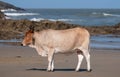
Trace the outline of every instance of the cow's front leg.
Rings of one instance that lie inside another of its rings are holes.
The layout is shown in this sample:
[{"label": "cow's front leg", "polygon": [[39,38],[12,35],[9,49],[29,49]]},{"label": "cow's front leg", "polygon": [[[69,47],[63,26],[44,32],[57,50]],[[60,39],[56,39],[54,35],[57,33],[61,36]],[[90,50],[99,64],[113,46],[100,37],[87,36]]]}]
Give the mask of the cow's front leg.
[{"label": "cow's front leg", "polygon": [[54,71],[54,58],[52,61],[51,71]]},{"label": "cow's front leg", "polygon": [[55,50],[51,49],[50,50],[48,53],[48,67],[47,71],[53,71],[54,69],[54,59],[53,61],[54,55],[54,51]]}]

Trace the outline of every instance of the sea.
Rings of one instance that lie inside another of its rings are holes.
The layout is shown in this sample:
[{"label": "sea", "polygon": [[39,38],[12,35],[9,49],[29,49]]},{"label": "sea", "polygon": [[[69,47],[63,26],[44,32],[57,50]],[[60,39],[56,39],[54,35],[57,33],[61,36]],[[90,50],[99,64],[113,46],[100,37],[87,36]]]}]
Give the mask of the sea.
[{"label": "sea", "polygon": [[[116,24],[120,23],[120,9],[25,9],[25,11],[17,11],[13,9],[9,9],[5,10],[0,10],[5,14],[7,19],[11,19],[15,20],[26,19],[31,21],[35,21],[38,22],[42,20],[59,21],[61,21],[72,24],[78,24],[84,26],[114,26]],[[105,48],[120,49],[120,35],[114,35],[111,34],[107,35],[102,35],[92,36],[91,39],[91,47],[96,48]],[[16,40],[12,40],[12,41],[16,41]],[[18,40],[18,41],[22,41],[20,40]],[[3,41],[5,40],[0,40]]]},{"label": "sea", "polygon": [[75,24],[79,24],[85,26],[102,26],[107,25],[111,26],[116,24],[120,22],[120,9],[25,9],[25,11],[20,11],[12,10],[8,9],[10,10],[1,10],[4,11],[5,15],[9,16],[8,17],[8,18],[15,19],[27,19],[33,21],[39,21],[44,20],[48,19],[46,20],[57,21],[63,21],[69,23]]}]

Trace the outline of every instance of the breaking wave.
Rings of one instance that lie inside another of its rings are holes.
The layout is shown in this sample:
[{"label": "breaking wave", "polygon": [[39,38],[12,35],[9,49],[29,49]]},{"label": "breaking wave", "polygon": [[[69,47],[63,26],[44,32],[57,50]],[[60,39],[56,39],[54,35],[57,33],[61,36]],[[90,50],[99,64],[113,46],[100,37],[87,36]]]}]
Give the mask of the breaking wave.
[{"label": "breaking wave", "polygon": [[5,15],[10,16],[21,16],[34,15],[40,15],[37,13],[4,13]]},{"label": "breaking wave", "polygon": [[2,9],[1,12],[5,12],[10,11],[16,12],[18,10],[12,9]]},{"label": "breaking wave", "polygon": [[44,20],[57,21],[65,21],[69,22],[72,21],[76,21],[73,19],[50,19],[38,18],[33,18],[29,20],[34,21],[40,22],[39,21]]},{"label": "breaking wave", "polygon": [[120,15],[115,14],[103,13],[104,16],[111,16],[120,17]]},{"label": "breaking wave", "polygon": [[94,12],[92,12],[92,16],[97,16],[101,17],[99,16],[104,17],[113,17],[111,16],[116,17],[120,17],[120,15],[119,14],[115,14],[105,13],[104,12],[102,13],[98,12],[100,13]]},{"label": "breaking wave", "polygon": [[37,22],[42,20],[46,20],[43,18],[33,18],[29,20],[33,21],[37,21]]}]

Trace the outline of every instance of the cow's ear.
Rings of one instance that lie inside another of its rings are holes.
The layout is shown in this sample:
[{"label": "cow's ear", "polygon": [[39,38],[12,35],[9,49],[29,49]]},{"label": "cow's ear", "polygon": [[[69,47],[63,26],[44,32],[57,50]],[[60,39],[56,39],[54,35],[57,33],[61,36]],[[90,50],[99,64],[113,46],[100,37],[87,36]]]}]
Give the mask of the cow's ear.
[{"label": "cow's ear", "polygon": [[29,29],[33,34],[34,32],[34,26],[30,26]]}]

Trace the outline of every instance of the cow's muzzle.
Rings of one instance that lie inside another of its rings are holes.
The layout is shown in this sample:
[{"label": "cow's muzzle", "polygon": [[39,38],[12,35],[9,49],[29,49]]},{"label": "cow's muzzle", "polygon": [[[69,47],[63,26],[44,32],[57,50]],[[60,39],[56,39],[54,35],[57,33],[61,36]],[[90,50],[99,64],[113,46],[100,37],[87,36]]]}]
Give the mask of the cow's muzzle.
[{"label": "cow's muzzle", "polygon": [[23,44],[20,45],[23,46]]},{"label": "cow's muzzle", "polygon": [[27,46],[31,45],[31,43],[23,44],[22,42],[21,46]]}]

